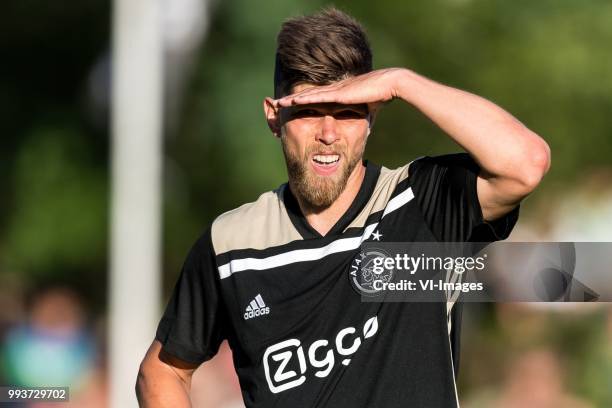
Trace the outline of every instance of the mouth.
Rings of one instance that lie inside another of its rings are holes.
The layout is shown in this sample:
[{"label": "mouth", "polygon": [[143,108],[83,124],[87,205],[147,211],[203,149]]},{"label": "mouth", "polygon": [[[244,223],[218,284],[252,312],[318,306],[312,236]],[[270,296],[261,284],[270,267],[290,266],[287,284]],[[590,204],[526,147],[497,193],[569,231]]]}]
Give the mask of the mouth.
[{"label": "mouth", "polygon": [[327,176],[333,174],[338,167],[341,159],[341,156],[338,154],[314,154],[311,159],[311,163],[314,169],[317,174],[323,176]]}]

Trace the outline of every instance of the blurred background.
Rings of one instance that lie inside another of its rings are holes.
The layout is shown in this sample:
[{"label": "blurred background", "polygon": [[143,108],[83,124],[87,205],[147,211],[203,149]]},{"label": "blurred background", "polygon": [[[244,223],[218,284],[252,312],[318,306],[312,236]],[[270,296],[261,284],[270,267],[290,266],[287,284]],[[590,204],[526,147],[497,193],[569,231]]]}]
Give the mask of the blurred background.
[{"label": "blurred background", "polygon": [[[113,3],[101,0],[51,2],[5,0],[1,14],[0,117],[0,385],[71,385],[71,406],[110,407],[109,371],[111,235],[111,133]],[[612,3],[604,0],[512,0],[423,0],[406,2],[381,0],[375,4],[370,1],[338,1],[333,4],[359,18],[369,33],[376,67],[403,66],[441,82],[476,93],[499,104],[548,141],[552,151],[552,167],[538,190],[522,203],[521,216],[510,241],[610,241],[612,221],[612,63]],[[262,98],[271,95],[276,32],[285,18],[315,11],[329,2],[300,0],[246,1],[160,0],[163,56],[162,175],[160,278],[161,291],[155,315],[160,317],[188,249],[214,217],[284,183],[286,176],[280,147],[267,128],[262,111]],[[612,407],[612,306],[600,304],[468,304],[464,312],[459,392],[463,407]],[[365,153],[367,158],[388,167],[400,166],[417,157],[458,151],[458,147],[425,117],[397,101],[382,110]],[[196,407],[240,407],[242,401],[226,344],[217,357],[197,370],[191,395]],[[131,350],[139,361],[147,349]],[[155,334],[141,333],[149,344]]]}]

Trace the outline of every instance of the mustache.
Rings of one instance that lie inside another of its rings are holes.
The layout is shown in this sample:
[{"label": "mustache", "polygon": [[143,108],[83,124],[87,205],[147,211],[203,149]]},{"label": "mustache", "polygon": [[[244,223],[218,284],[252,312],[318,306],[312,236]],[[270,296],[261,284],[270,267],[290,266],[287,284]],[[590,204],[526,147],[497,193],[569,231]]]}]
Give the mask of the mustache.
[{"label": "mustache", "polygon": [[313,155],[317,154],[326,155],[333,154],[342,155],[346,155],[347,148],[344,146],[331,147],[327,146],[328,147],[323,147],[319,145],[311,145],[306,149],[305,154],[307,158]]}]

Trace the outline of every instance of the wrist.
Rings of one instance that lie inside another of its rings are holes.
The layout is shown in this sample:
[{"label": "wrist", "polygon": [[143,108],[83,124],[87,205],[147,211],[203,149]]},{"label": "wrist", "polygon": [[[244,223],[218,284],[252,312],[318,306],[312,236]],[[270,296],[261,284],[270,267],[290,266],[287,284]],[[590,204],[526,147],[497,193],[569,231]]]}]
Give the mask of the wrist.
[{"label": "wrist", "polygon": [[411,103],[411,98],[415,93],[416,86],[419,80],[419,75],[413,71],[409,69],[405,68],[399,68],[394,74],[394,84],[393,86],[395,99],[396,98],[400,99],[408,103]]}]

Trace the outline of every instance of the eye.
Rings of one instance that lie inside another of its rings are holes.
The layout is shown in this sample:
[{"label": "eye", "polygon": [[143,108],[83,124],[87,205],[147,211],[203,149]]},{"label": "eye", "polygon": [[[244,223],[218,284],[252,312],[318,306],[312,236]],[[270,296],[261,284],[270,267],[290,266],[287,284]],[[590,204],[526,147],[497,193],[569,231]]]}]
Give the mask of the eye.
[{"label": "eye", "polygon": [[317,117],[321,116],[321,113],[314,109],[301,109],[293,112],[292,117],[295,118],[302,118]]},{"label": "eye", "polygon": [[340,111],[335,113],[334,116],[337,119],[363,119],[367,116],[366,113],[358,111],[352,110],[342,110]]}]

